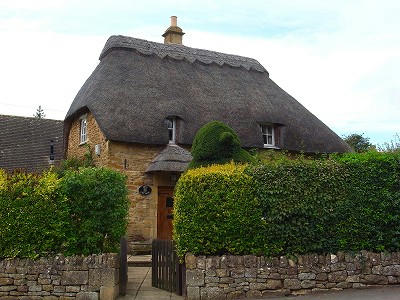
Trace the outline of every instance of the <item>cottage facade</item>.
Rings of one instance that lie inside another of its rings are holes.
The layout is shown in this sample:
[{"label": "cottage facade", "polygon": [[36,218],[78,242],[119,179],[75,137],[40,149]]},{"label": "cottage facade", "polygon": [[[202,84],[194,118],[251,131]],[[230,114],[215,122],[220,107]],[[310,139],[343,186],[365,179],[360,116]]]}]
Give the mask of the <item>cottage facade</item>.
[{"label": "cottage facade", "polygon": [[97,164],[119,170],[128,176],[129,197],[131,201],[128,235],[129,241],[148,240],[155,238],[171,239],[172,221],[173,188],[180,174],[191,160],[190,149],[194,136],[199,128],[210,121],[219,120],[229,125],[237,132],[243,147],[260,149],[282,149],[295,152],[324,153],[351,151],[346,143],[309,111],[272,81],[264,67],[254,59],[182,46],[183,31],[176,25],[176,18],[172,17],[171,25],[163,35],[165,39],[164,44],[123,36],[110,36],[100,56],[100,63],[84,84],[71,105],[64,122],[66,156],[81,156],[88,150],[85,145],[89,145]]}]

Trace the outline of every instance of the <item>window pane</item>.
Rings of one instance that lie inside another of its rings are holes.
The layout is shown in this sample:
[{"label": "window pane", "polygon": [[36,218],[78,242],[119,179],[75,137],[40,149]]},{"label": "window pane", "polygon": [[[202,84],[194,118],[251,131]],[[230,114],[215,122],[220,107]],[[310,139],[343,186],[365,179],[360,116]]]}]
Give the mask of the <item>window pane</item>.
[{"label": "window pane", "polygon": [[272,134],[272,126],[268,126],[267,128],[268,132],[267,130],[268,134]]},{"label": "window pane", "polygon": [[267,136],[265,135],[263,135],[263,140],[264,144],[268,144]]},{"label": "window pane", "polygon": [[173,139],[173,130],[171,129],[167,130],[169,131],[169,140],[172,141]]},{"label": "window pane", "polygon": [[272,145],[272,136],[268,136],[268,144],[271,145]]},{"label": "window pane", "polygon": [[171,119],[167,119],[167,127],[168,129],[172,129],[173,127],[173,121]]}]

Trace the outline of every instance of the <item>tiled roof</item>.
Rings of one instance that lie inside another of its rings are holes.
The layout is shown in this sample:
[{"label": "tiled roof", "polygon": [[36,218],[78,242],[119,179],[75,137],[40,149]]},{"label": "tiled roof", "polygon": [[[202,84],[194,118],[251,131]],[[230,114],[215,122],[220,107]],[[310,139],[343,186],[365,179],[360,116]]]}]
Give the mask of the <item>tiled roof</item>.
[{"label": "tiled roof", "polygon": [[57,163],[62,159],[64,154],[63,145],[63,121],[46,119],[42,119],[4,115],[0,115],[0,167],[9,171],[17,169],[24,169],[30,172],[39,172],[50,167],[50,147],[53,142],[54,145],[54,162]]}]

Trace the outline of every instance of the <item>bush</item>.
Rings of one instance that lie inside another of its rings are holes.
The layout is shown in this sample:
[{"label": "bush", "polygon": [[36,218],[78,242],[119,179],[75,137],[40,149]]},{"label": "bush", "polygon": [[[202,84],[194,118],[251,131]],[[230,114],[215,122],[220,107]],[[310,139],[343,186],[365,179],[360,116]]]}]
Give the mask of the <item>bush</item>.
[{"label": "bush", "polygon": [[[330,159],[320,160],[301,159],[248,165],[243,171],[243,167],[231,166],[233,176],[224,175],[224,184],[219,184],[221,175],[212,169],[202,169],[198,172],[189,172],[180,178],[176,191],[175,222],[176,230],[175,234],[180,256],[189,251],[195,254],[219,254],[223,252],[235,254],[263,254],[269,256],[311,253],[325,253],[346,250],[394,251],[400,249],[400,154],[370,152],[361,154],[353,153],[334,156]],[[238,241],[242,239],[246,241],[239,247],[232,247],[226,241]],[[237,200],[237,205],[222,205]],[[233,226],[227,228],[226,221]]]},{"label": "bush", "polygon": [[92,253],[111,252],[118,252],[120,237],[125,234],[128,218],[128,206],[127,189],[125,183],[126,177],[120,173],[106,168],[82,168],[77,171],[70,170],[66,172],[61,182],[61,189],[68,199],[71,221],[69,228],[70,233],[66,250],[68,254],[74,254],[78,253],[87,255]]},{"label": "bush", "polygon": [[60,183],[55,174],[49,172],[45,173],[41,176],[23,173],[16,173],[12,175],[6,175],[5,172],[0,170],[0,257],[27,257],[34,258],[62,251],[66,235],[66,227],[68,226],[69,218],[68,208],[66,202],[66,197],[58,191]]},{"label": "bush", "polygon": [[255,160],[248,152],[241,148],[239,138],[232,128],[219,121],[212,121],[199,129],[194,139],[191,153],[193,157],[193,159],[188,168],[193,168],[202,166],[206,166],[214,164],[223,164],[232,161],[240,163],[253,162]]},{"label": "bush", "polygon": [[255,196],[251,177],[244,173],[244,165],[227,164],[222,166],[215,165],[209,167],[190,170],[180,177],[176,188],[174,210],[174,239],[177,243],[178,255],[183,256],[187,251],[196,254],[220,254],[225,252],[241,254],[246,253],[250,249],[261,251],[262,246],[257,236],[255,239],[254,233],[262,231],[261,212],[258,201]]},{"label": "bush", "polygon": [[34,258],[59,253],[63,253],[67,255],[91,254],[105,252],[114,252],[118,250],[120,237],[125,234],[127,222],[128,209],[127,190],[125,186],[125,176],[115,171],[99,168],[82,168],[77,171],[70,170],[65,172],[64,177],[58,180],[56,173],[48,172],[38,175],[23,173],[7,174],[0,169],[0,258],[9,257],[25,257]]}]

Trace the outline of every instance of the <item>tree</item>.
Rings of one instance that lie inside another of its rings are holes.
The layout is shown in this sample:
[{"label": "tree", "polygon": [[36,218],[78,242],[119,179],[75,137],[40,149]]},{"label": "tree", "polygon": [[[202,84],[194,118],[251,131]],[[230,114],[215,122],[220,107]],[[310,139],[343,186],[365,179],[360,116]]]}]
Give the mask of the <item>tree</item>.
[{"label": "tree", "polygon": [[394,136],[394,137],[390,142],[386,142],[382,144],[384,145],[378,145],[378,147],[379,151],[388,152],[393,152],[400,151],[400,134],[398,133],[397,132]]},{"label": "tree", "polygon": [[365,152],[372,149],[375,149],[375,146],[371,143],[370,142],[368,137],[364,137],[363,134],[364,133],[360,134],[353,133],[348,135],[343,138],[346,143],[356,152]]},{"label": "tree", "polygon": [[41,119],[45,118],[46,114],[45,116],[44,110],[40,107],[42,106],[40,104],[39,106],[36,111],[36,112],[33,116],[36,118]]},{"label": "tree", "polygon": [[244,163],[256,160],[248,152],[241,148],[239,138],[233,129],[221,122],[217,121],[213,121],[208,123],[198,130],[194,139],[191,153],[193,157],[193,159],[188,168],[193,168],[215,164],[223,164],[231,161]]}]

